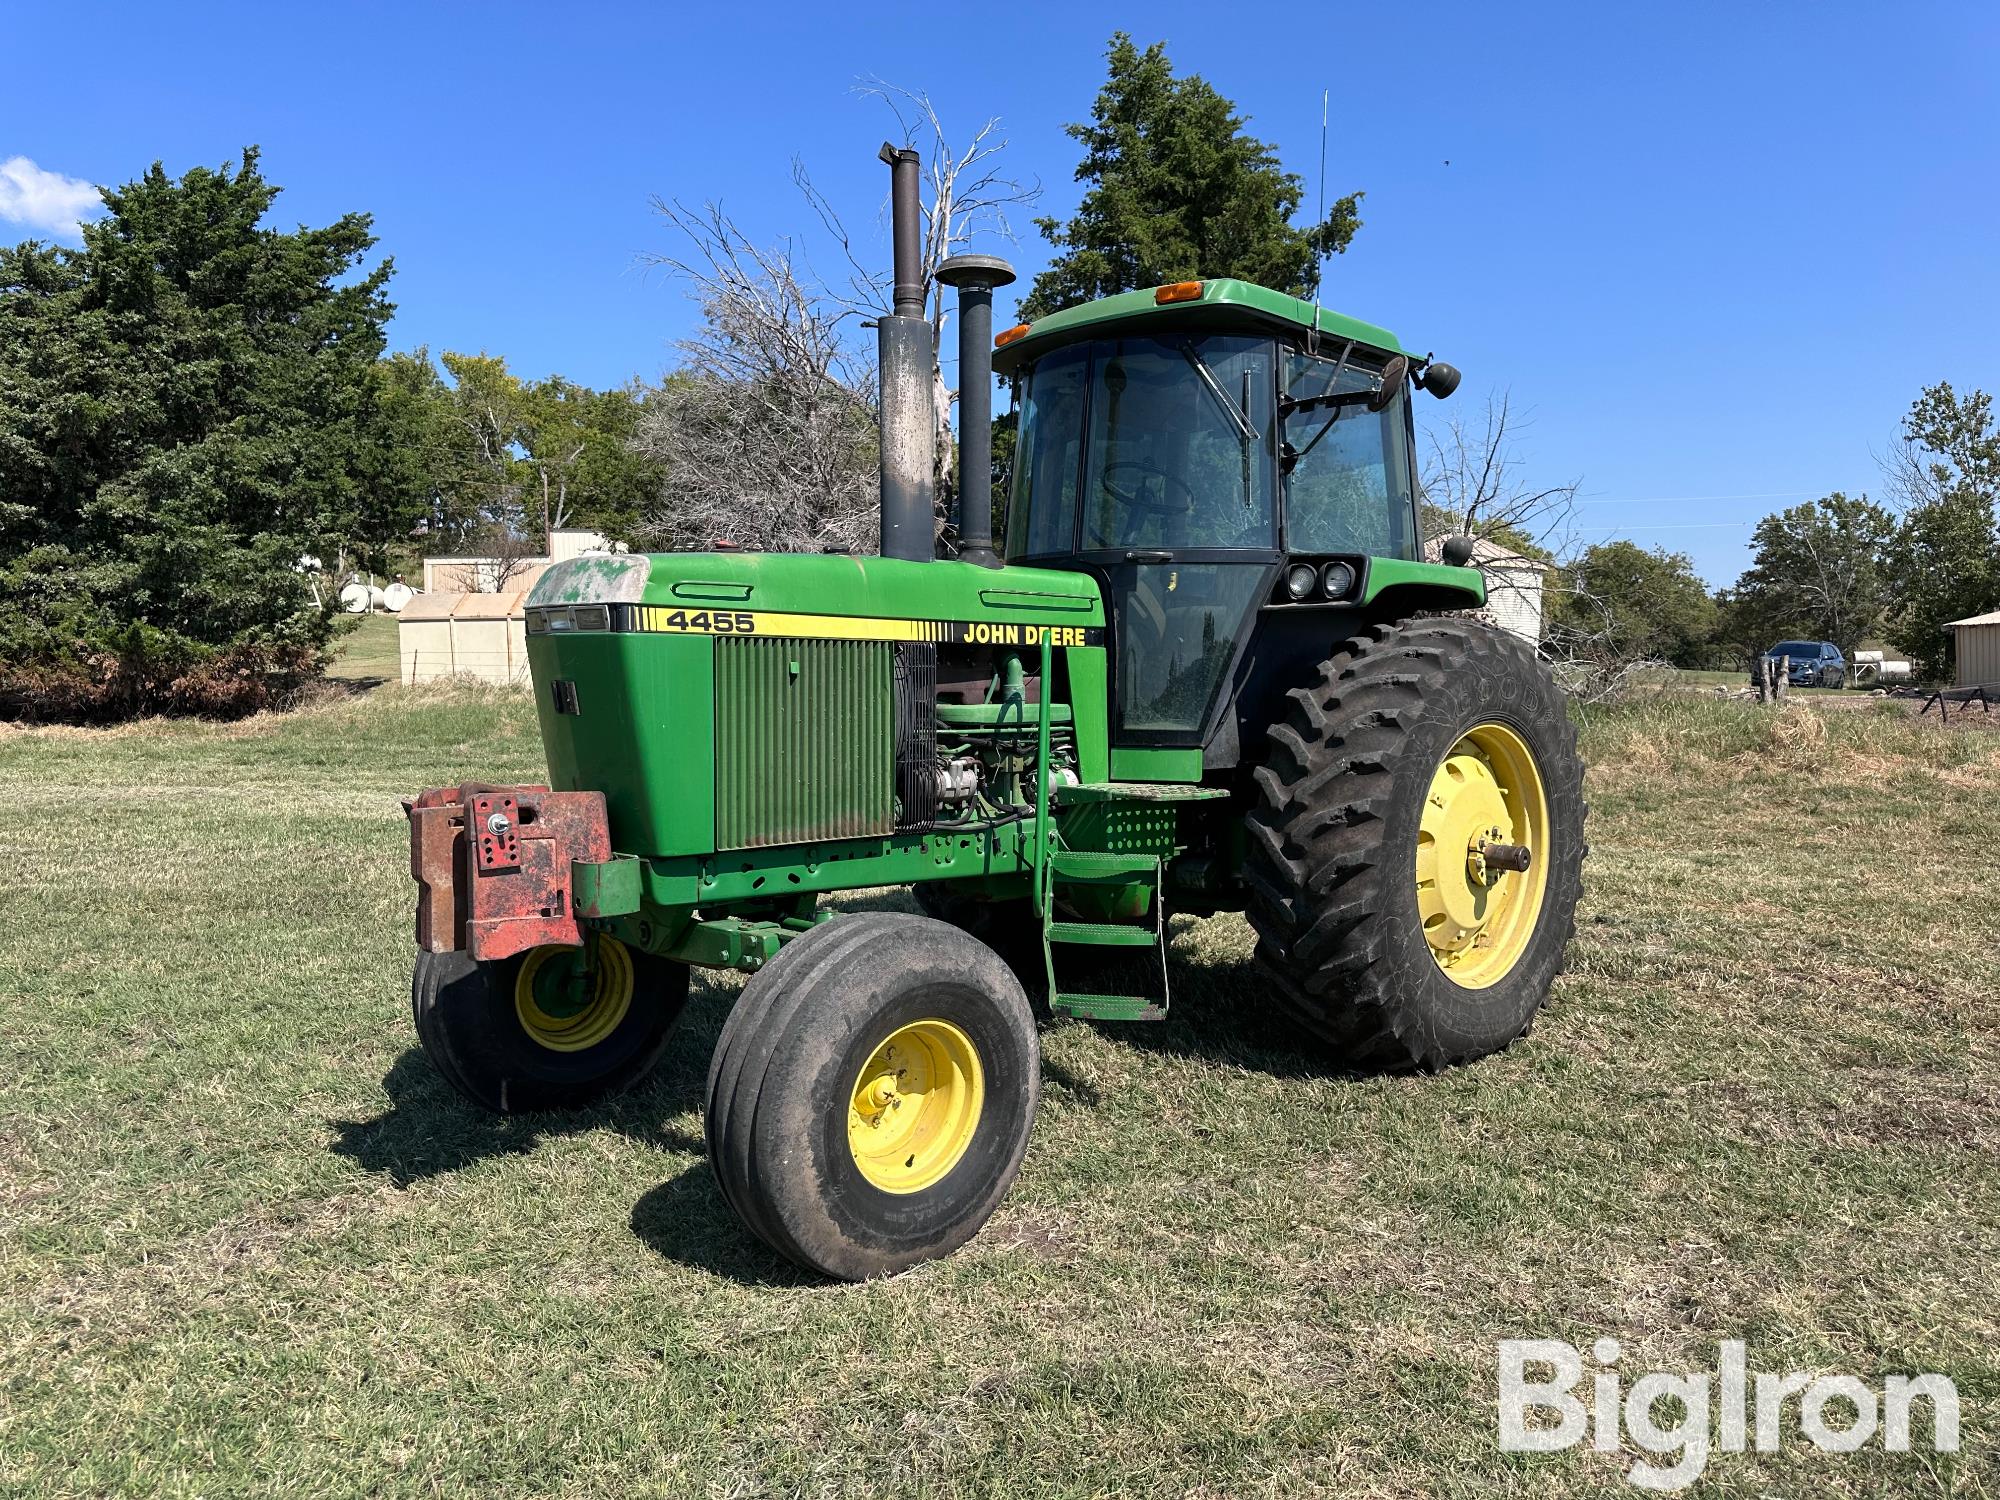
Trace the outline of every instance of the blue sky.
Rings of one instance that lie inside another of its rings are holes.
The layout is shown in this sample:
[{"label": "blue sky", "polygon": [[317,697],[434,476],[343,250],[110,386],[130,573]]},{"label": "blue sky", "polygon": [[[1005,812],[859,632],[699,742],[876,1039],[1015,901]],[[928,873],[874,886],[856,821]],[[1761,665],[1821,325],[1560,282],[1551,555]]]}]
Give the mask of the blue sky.
[{"label": "blue sky", "polygon": [[[397,266],[395,343],[505,354],[515,370],[607,384],[661,372],[692,313],[679,287],[638,260],[671,244],[649,198],[718,199],[759,239],[811,227],[788,174],[799,155],[874,257],[887,259],[878,146],[894,120],[855,86],[870,76],[929,91],[955,131],[1000,115],[1015,171],[1044,185],[1043,211],[1068,213],[1077,151],[1061,126],[1088,113],[1109,32],[1122,25],[1233,97],[1314,193],[1322,88],[1334,90],[1328,193],[1365,189],[1364,229],[1327,275],[1325,300],[1462,366],[1467,381],[1440,416],[1503,388],[1534,417],[1521,445],[1533,479],[1583,481],[1582,530],[1688,551],[1713,583],[1733,580],[1757,515],[1831,489],[1881,491],[1877,460],[1924,382],[1995,388],[2000,372],[2000,8],[1988,3],[1265,7],[1017,5],[976,23],[954,6],[825,8],[776,0],[763,6],[12,6],[0,27],[13,62],[1,75],[0,235],[26,237],[33,214],[61,213],[65,179],[117,183],[159,159],[176,172],[259,143],[288,221],[367,209]],[[983,243],[1032,275],[1046,249],[1024,221],[1018,244]]]}]

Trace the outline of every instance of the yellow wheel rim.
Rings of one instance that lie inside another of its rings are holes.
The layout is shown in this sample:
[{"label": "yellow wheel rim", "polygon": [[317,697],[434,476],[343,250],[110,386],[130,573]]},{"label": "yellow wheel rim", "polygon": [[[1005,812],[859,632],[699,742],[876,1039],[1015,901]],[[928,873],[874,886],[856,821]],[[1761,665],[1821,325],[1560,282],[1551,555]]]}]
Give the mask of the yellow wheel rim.
[{"label": "yellow wheel rim", "polygon": [[[1433,774],[1420,821],[1415,862],[1418,907],[1431,954],[1444,974],[1463,988],[1483,990],[1511,973],[1528,948],[1540,914],[1547,886],[1549,821],[1546,797],[1532,751],[1516,731],[1496,722],[1470,728],[1454,745]],[[1529,867],[1524,871],[1497,867],[1508,851],[1526,849]]]},{"label": "yellow wheel rim", "polygon": [[847,1127],[850,1150],[861,1173],[871,1184],[886,1192],[904,1194],[923,1190],[945,1177],[962,1158],[976,1134],[983,1108],[985,1085],[979,1054],[968,1036],[958,1027],[940,1019],[925,1019],[900,1027],[880,1044],[857,1075],[850,1097]]},{"label": "yellow wheel rim", "polygon": [[546,945],[530,952],[516,975],[515,1010],[525,1033],[540,1046],[559,1052],[581,1051],[601,1043],[615,1031],[631,1009],[635,985],[633,960],[628,949],[614,938],[596,936],[590,939],[590,950]]}]

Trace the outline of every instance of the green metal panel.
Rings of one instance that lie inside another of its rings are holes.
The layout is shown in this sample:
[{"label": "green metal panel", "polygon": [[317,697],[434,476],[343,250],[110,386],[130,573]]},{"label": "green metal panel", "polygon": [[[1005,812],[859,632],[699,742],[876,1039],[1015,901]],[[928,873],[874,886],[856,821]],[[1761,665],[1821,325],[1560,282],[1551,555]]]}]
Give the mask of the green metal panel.
[{"label": "green metal panel", "polygon": [[[528,652],[551,785],[557,789],[599,790],[605,794],[613,846],[617,851],[654,856],[703,853],[714,849],[712,679],[713,649],[709,639],[580,632],[562,636],[529,636]],[[559,678],[575,684],[577,713],[558,713],[552,688]]]},{"label": "green metal panel", "polygon": [[1084,782],[1105,781],[1111,775],[1108,758],[1108,721],[1107,652],[1101,647],[1068,648],[1065,654],[1075,733],[1080,777]]},{"label": "green metal panel", "polygon": [[1114,748],[1110,751],[1110,780],[1115,781],[1158,782],[1200,782],[1203,772],[1203,757],[1200,748]]},{"label": "green metal panel", "polygon": [[1469,608],[1483,605],[1487,598],[1484,576],[1478,569],[1385,557],[1375,557],[1368,560],[1360,603],[1367,606],[1389,590],[1418,589],[1443,601],[1422,607]]},{"label": "green metal panel", "polygon": [[1028,335],[995,351],[995,365],[1003,375],[1054,344],[1093,334],[1108,325],[1127,324],[1144,333],[1146,324],[1156,322],[1162,330],[1197,319],[1215,323],[1218,310],[1236,314],[1240,320],[1293,327],[1303,331],[1316,328],[1324,338],[1347,339],[1390,353],[1408,353],[1389,330],[1317,306],[1312,302],[1233,278],[1204,279],[1200,298],[1163,305],[1155,301],[1155,287],[1120,293],[1052,313],[1032,323]]},{"label": "green metal panel", "polygon": [[887,642],[804,638],[725,638],[714,641],[715,849],[728,850],[885,834],[893,828],[893,647]]},{"label": "green metal panel", "polygon": [[[529,634],[528,647],[552,785],[559,789],[596,789],[606,793],[614,849],[651,858],[706,854],[718,848],[715,652],[736,639],[714,633],[569,628],[558,634]],[[828,623],[768,637],[774,643],[864,645],[887,676],[890,647],[882,640],[841,641],[839,621],[858,618],[972,621],[1017,628],[1031,647],[1035,627],[1103,629],[1105,614],[1096,580],[1083,573],[1017,566],[990,569],[955,561],[919,563],[867,556],[734,553],[679,553],[578,559],[549,568],[529,598],[530,607],[589,603],[684,612],[687,618],[741,623],[736,609],[816,616]],[[1085,780],[1105,778],[1105,652],[1101,646],[1058,645],[1069,663],[1080,767]],[[578,714],[556,713],[551,688],[558,678],[577,684]],[[868,746],[869,755],[893,756],[887,727]],[[885,685],[875,701],[886,727],[891,693]],[[883,811],[868,826],[887,827]],[[831,774],[831,760],[811,774]],[[883,797],[894,778],[882,776]]]}]

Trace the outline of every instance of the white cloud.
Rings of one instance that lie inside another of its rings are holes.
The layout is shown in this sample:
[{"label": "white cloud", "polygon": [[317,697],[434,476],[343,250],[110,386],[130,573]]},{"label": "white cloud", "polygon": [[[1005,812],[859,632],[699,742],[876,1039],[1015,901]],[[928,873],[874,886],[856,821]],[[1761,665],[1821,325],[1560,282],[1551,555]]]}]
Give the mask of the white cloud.
[{"label": "white cloud", "polygon": [[21,155],[0,160],[0,217],[66,239],[77,239],[79,221],[99,205],[98,188],[89,182],[42,169],[35,162]]}]

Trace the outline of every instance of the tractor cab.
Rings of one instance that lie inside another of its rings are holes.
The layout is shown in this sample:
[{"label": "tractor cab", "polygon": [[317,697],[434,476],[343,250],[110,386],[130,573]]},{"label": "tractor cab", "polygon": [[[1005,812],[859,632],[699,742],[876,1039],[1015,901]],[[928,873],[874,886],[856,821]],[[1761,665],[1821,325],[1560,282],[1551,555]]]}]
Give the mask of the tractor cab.
[{"label": "tractor cab", "polygon": [[[1006,561],[1088,572],[1099,579],[1113,619],[1114,743],[1134,747],[1199,747],[1213,740],[1236,696],[1225,689],[1247,660],[1266,611],[1353,610],[1371,596],[1371,564],[1417,563],[1421,556],[1412,473],[1410,362],[1391,334],[1247,283],[1218,279],[1114,296],[1004,333],[995,365],[1013,378],[1019,422],[1005,537]],[[1443,386],[1449,367],[1434,364],[1419,377]]]}]

